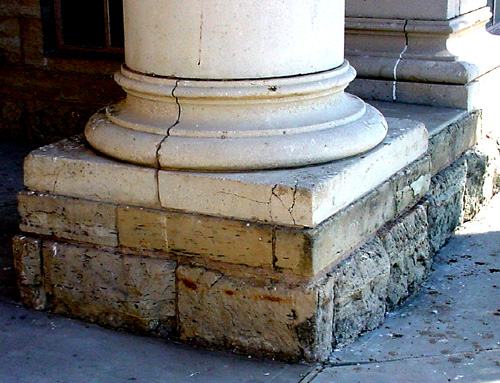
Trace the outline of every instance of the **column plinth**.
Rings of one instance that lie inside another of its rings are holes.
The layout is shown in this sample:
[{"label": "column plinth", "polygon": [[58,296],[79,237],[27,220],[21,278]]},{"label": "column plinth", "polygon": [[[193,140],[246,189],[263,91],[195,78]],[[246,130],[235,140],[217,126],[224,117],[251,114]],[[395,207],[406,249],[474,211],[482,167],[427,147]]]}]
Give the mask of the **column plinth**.
[{"label": "column plinth", "polygon": [[129,162],[166,169],[234,170],[294,167],[326,162],[352,156],[367,151],[381,142],[386,135],[387,125],[382,115],[359,99],[343,92],[355,76],[355,72],[343,57],[343,3],[323,0],[261,6],[252,1],[235,6],[222,6],[221,0],[205,4],[201,1],[176,2],[152,0],[141,2],[125,1],[126,64],[116,76],[116,81],[127,93],[127,99],[96,114],[86,126],[86,138],[93,147],[108,155]]}]

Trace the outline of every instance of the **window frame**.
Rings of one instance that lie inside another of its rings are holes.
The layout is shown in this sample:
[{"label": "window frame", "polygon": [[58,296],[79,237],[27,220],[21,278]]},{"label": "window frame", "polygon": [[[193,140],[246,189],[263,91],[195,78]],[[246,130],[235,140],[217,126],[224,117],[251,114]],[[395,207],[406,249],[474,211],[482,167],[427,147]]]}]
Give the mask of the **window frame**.
[{"label": "window frame", "polygon": [[110,9],[110,0],[103,0],[104,12],[104,19],[105,47],[89,47],[67,44],[65,43],[64,38],[62,10],[62,0],[40,0],[42,13],[42,18],[44,33],[44,49],[46,54],[50,56],[80,57],[85,58],[90,58],[94,57],[99,58],[124,59],[124,48],[112,46],[111,21],[109,9]]}]

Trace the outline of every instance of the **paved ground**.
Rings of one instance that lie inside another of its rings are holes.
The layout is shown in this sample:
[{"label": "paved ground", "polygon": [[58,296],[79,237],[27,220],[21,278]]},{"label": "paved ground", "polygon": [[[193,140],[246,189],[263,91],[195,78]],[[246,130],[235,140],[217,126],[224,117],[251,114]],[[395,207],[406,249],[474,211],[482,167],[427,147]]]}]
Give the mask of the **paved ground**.
[{"label": "paved ground", "polygon": [[16,230],[15,193],[21,186],[21,159],[29,148],[0,143],[0,383],[42,383],[189,382],[299,382],[303,383],[346,382],[426,382],[500,382],[500,302],[498,288],[500,284],[500,220],[497,216],[500,211],[500,195],[472,222],[466,224],[437,256],[431,277],[421,292],[396,312],[389,314],[388,319],[382,327],[364,336],[351,346],[335,352],[328,363],[319,366],[295,365],[266,361],[225,353],[203,351],[156,339],[128,335],[72,320],[24,309],[15,303],[10,256],[7,250],[9,236]]}]

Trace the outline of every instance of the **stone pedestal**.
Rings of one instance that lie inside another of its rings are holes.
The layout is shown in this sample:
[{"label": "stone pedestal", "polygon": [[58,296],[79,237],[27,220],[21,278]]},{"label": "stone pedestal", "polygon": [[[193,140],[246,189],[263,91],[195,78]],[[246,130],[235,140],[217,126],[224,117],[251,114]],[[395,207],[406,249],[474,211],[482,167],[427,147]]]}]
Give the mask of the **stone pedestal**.
[{"label": "stone pedestal", "polygon": [[[343,91],[355,74],[343,56],[342,1],[238,2],[238,6],[224,0],[203,1],[125,0],[126,62],[116,79],[127,92],[127,100],[97,113],[87,124],[84,141],[80,136],[33,151],[25,160],[25,191],[19,195],[22,234],[14,240],[19,287],[25,304],[111,326],[174,338],[188,342],[292,360],[325,360],[335,345],[342,345],[382,322],[385,312],[417,289],[430,269],[432,250],[440,247],[460,218],[460,200],[466,186],[467,165],[460,157],[475,141],[476,120],[463,111],[440,111],[445,117],[428,150],[428,133],[423,124],[412,120],[421,118],[421,112],[387,120],[374,108]],[[430,178],[458,160],[443,181]],[[451,188],[454,196],[452,205],[442,202]],[[465,133],[447,135],[448,129]]]},{"label": "stone pedestal", "polygon": [[375,1],[347,0],[346,55],[361,77],[350,86],[350,91],[369,99],[461,108],[469,110],[490,109],[493,94],[490,85],[498,86],[500,76],[497,69],[500,65],[500,37],[489,34],[484,27],[492,16],[484,1],[447,0],[415,2]]}]

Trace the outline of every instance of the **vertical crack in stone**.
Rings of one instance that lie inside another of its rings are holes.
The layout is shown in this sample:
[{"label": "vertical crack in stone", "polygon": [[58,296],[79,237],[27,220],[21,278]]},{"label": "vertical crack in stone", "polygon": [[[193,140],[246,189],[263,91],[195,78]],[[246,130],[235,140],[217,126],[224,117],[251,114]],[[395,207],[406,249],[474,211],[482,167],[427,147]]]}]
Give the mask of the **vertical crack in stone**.
[{"label": "vertical crack in stone", "polygon": [[296,197],[298,186],[298,181],[297,179],[293,188],[292,202],[290,206],[286,206],[286,205],[282,199],[276,192],[278,185],[279,184],[275,184],[271,190],[271,195],[269,201],[269,206],[270,216],[272,220],[272,218],[271,205],[273,196],[277,198],[280,202],[284,209],[286,209],[288,212],[294,225],[296,225],[296,221],[293,215],[293,210],[295,206],[296,202]]},{"label": "vertical crack in stone", "polygon": [[278,259],[276,253],[276,241],[277,235],[276,230],[277,232],[277,227],[275,226],[273,226],[272,231],[271,245],[272,253],[272,266],[275,271],[278,270],[279,267],[277,265]]},{"label": "vertical crack in stone", "polygon": [[201,64],[201,55],[202,49],[203,31],[204,17],[203,8],[203,0],[200,5],[201,6],[200,19],[199,38],[198,56],[198,60],[197,65],[200,66]]},{"label": "vertical crack in stone", "polygon": [[392,96],[392,100],[395,102],[397,99],[397,70],[403,58],[403,56],[406,52],[408,48],[408,34],[407,30],[408,20],[405,20],[405,23],[403,29],[405,37],[405,45],[403,49],[399,55],[399,57],[394,67],[393,72],[393,79]]},{"label": "vertical crack in stone", "polygon": [[298,180],[296,180],[293,191],[292,202],[291,206],[288,209],[289,214],[293,221],[294,225],[296,225],[296,223],[295,219],[293,215],[293,210],[295,206],[296,202],[296,198],[298,187]]},{"label": "vertical crack in stone", "polygon": [[176,121],[170,126],[167,129],[166,135],[163,138],[159,143],[156,148],[155,159],[156,157],[156,168],[155,175],[157,191],[157,198],[160,205],[161,205],[161,197],[159,179],[159,172],[161,168],[160,159],[160,153],[162,146],[167,139],[170,135],[171,129],[178,125],[180,121],[182,109],[178,98],[175,94],[180,81],[180,79],[177,79],[173,88],[172,87],[171,96],[174,99],[177,106],[177,114]]}]

